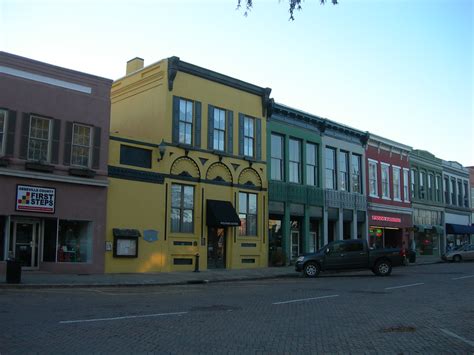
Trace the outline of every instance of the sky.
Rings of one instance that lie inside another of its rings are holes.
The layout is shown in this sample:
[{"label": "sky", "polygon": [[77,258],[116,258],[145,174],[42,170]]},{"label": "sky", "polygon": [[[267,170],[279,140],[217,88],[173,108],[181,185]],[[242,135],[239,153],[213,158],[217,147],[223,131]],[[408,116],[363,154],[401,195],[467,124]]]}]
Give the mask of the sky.
[{"label": "sky", "polygon": [[280,103],[429,152],[442,159],[456,161],[466,166],[474,166],[473,28],[474,0],[339,0],[339,5],[320,5],[319,0],[304,0],[302,11],[295,13],[295,21],[289,21],[288,0],[253,0],[254,8],[244,17],[244,10],[236,10],[236,0],[0,0],[0,50],[115,80],[125,75],[126,62],[137,56],[143,58],[148,65],[170,56],[264,87],[272,88],[271,97]]}]

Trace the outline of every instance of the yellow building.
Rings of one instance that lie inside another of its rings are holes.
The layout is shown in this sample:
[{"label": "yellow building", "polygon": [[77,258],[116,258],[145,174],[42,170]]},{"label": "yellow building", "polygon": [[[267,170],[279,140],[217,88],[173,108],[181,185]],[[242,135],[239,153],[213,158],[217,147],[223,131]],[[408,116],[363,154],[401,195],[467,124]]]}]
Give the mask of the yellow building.
[{"label": "yellow building", "polygon": [[226,267],[230,269],[263,267],[267,265],[268,244],[267,235],[267,214],[266,127],[267,107],[270,107],[270,89],[256,86],[171,57],[144,68],[142,59],[136,58],[128,62],[126,76],[114,82],[111,93],[111,130],[109,156],[109,178],[105,268],[107,273],[194,270],[199,254],[199,269]]}]

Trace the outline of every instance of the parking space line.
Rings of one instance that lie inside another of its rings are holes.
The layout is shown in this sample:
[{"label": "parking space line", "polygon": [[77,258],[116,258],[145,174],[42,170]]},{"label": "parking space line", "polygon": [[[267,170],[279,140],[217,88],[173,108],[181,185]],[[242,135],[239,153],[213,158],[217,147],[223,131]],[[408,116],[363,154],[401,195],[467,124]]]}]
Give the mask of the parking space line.
[{"label": "parking space line", "polygon": [[463,279],[470,278],[474,277],[474,275],[467,275],[469,276],[465,276],[454,278],[451,279],[453,280],[458,280]]},{"label": "parking space line", "polygon": [[274,305],[285,304],[298,302],[302,302],[306,301],[323,299],[337,297],[340,295],[327,295],[329,296],[324,296],[309,298],[292,300],[288,301],[284,301],[272,303]]},{"label": "parking space line", "polygon": [[414,284],[404,285],[391,287],[385,288],[385,290],[396,289],[409,287],[421,285],[424,285],[424,283],[416,283]]},{"label": "parking space line", "polygon": [[450,336],[458,339],[473,347],[474,347],[474,342],[469,340],[454,333],[445,329],[440,328],[441,331]]},{"label": "parking space line", "polygon": [[171,313],[165,313],[151,314],[141,315],[123,316],[119,317],[103,318],[92,319],[76,320],[71,320],[61,321],[58,323],[63,324],[79,323],[90,322],[109,321],[127,319],[143,318],[152,317],[166,316],[175,315],[182,315],[187,313],[189,312],[175,312]]}]

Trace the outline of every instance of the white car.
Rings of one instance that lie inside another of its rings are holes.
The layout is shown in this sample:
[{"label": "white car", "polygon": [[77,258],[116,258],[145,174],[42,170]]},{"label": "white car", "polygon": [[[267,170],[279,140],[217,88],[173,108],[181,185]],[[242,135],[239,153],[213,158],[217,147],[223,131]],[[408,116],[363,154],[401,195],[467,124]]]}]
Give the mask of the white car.
[{"label": "white car", "polygon": [[459,262],[463,260],[474,260],[474,244],[467,244],[455,250],[450,251],[443,255],[442,259],[446,261],[450,261]]}]

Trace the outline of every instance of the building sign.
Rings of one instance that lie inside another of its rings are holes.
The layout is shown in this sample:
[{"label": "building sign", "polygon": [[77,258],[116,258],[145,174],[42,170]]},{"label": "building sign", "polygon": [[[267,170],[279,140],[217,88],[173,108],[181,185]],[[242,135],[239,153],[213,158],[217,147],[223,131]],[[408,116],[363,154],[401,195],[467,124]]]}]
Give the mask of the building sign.
[{"label": "building sign", "polygon": [[49,188],[32,186],[24,185],[17,185],[16,204],[16,210],[19,211],[30,212],[51,213],[55,213],[55,188]]},{"label": "building sign", "polygon": [[395,217],[380,216],[376,215],[372,215],[371,218],[374,221],[382,221],[386,222],[401,223],[401,218]]}]

